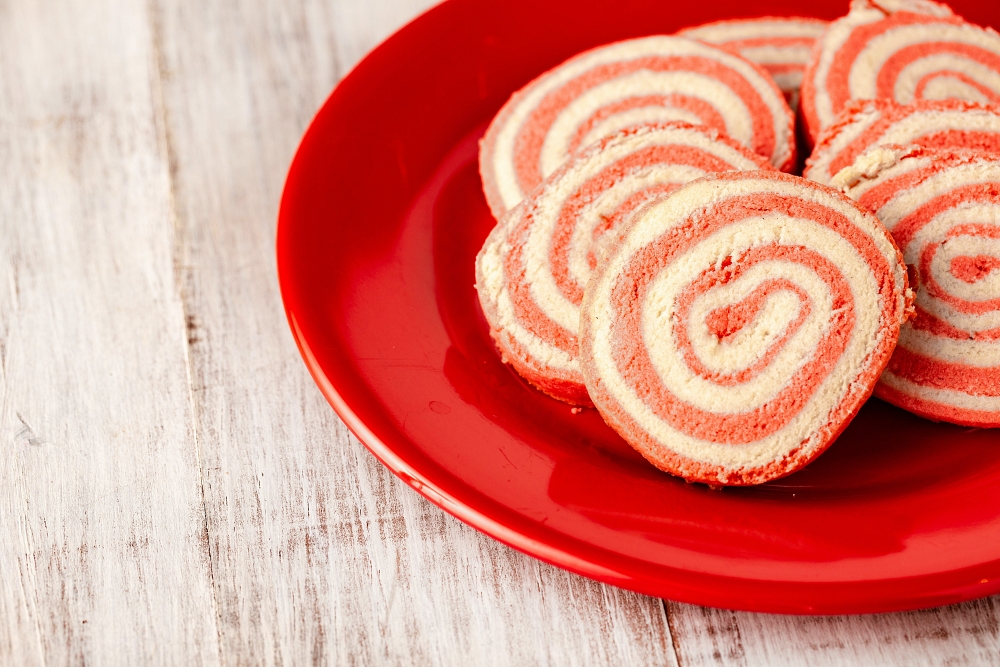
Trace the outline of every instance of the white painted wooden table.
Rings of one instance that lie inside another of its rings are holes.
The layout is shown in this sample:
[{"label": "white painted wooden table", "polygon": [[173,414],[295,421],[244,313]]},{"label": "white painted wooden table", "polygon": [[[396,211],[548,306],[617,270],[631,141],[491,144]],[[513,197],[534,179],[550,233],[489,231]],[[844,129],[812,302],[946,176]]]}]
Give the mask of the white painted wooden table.
[{"label": "white painted wooden table", "polygon": [[640,596],[568,574],[500,545],[431,506],[382,467],[342,426],[309,378],[285,324],[275,277],[274,228],[284,174],[307,122],[340,77],[374,45],[430,4],[430,0],[1,0],[0,5],[0,581],[0,665],[592,665],[984,665],[1000,663],[1000,599],[914,613],[861,617],[798,618],[709,610]]}]

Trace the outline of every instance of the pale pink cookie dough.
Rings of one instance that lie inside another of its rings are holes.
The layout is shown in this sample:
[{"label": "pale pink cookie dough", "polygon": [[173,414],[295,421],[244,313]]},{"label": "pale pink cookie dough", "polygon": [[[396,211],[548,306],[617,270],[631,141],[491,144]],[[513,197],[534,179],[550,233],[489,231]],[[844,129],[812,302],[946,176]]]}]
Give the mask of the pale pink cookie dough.
[{"label": "pale pink cookie dough", "polygon": [[723,20],[681,30],[677,34],[720,46],[764,67],[772,77],[784,94],[793,112],[797,107],[803,73],[815,42],[829,25],[829,21],[805,17],[767,17]]},{"label": "pale pink cookie dough", "polygon": [[900,105],[888,99],[852,101],[839,115],[835,123],[824,130],[806,164],[804,177],[826,184],[841,170],[852,165],[859,155],[874,146],[890,144],[908,145],[916,144],[929,148],[961,148],[990,153],[1000,153],[1000,105],[984,104],[959,100],[918,101],[911,105]]},{"label": "pale pink cookie dough", "polygon": [[882,146],[861,155],[853,166],[841,171],[832,182],[878,216],[894,236],[914,279],[916,317],[902,329],[898,346],[875,391],[875,395],[912,412],[936,420],[981,427],[1000,427],[1000,156],[957,150],[936,150],[919,147]]},{"label": "pale pink cookie dough", "polygon": [[477,257],[477,287],[482,307],[502,357],[533,385],[554,397],[577,405],[591,405],[579,368],[577,336],[580,304],[587,281],[601,251],[601,240],[622,224],[644,203],[707,173],[739,169],[771,169],[766,160],[712,129],[675,122],[628,128],[591,146],[545,180],[533,194],[501,220]]},{"label": "pale pink cookie dough", "polygon": [[815,143],[822,131],[834,123],[838,113],[853,99],[890,99],[902,105],[920,100],[961,99],[985,103],[1000,102],[1000,35],[991,29],[973,25],[954,15],[947,6],[927,0],[900,0],[890,1],[854,0],[848,15],[833,22],[816,45],[803,79],[800,108],[809,144]]},{"label": "pale pink cookie dough", "polygon": [[716,485],[757,485],[799,470],[825,450],[853,418],[872,391],[895,346],[908,307],[906,268],[889,234],[873,215],[831,188],[778,172],[731,172],[698,179],[642,209],[616,237],[588,285],[581,310],[580,355],[582,372],[592,399],[607,423],[656,467],[686,479]]},{"label": "pale pink cookie dough", "polygon": [[729,51],[691,39],[672,36],[653,36],[614,43],[583,52],[535,79],[512,96],[491,123],[480,146],[479,165],[487,202],[497,220],[515,206],[576,151],[633,124],[678,120],[709,127],[726,134],[768,160],[773,166],[787,171],[795,167],[794,117],[777,86],[764,69]]}]

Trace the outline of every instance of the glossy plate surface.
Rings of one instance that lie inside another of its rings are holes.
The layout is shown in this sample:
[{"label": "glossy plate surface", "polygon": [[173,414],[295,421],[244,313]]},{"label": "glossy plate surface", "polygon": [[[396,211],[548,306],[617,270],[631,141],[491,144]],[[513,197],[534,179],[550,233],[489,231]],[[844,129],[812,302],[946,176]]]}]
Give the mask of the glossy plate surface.
[{"label": "glossy plate surface", "polygon": [[[726,17],[807,12],[829,19],[846,12],[847,2],[782,0],[672,3],[623,0],[510,1],[451,0],[420,17],[369,55],[334,91],[305,136],[288,176],[278,226],[278,266],[287,316],[308,367],[338,414],[383,463],[437,505],[500,541],[568,570],[648,594],[711,606],[790,613],[851,613],[897,610],[956,602],[1000,592],[1000,432],[930,423],[873,399],[830,450],[804,471],[761,487],[715,491],[659,473],[634,452],[591,409],[578,413],[530,388],[502,364],[491,343],[474,289],[474,257],[493,224],[480,188],[476,159],[478,137],[509,94],[540,73],[585,48],[624,38],[659,33]],[[952,3],[957,12],[981,24],[1000,23],[1000,7],[968,0]]]}]

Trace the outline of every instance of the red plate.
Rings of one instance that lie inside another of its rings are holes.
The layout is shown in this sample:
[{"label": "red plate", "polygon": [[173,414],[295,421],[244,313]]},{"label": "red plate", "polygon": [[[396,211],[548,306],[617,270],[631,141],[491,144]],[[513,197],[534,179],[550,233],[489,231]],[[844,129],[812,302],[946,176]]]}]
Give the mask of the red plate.
[{"label": "red plate", "polygon": [[[281,288],[290,324],[309,369],[337,413],[382,462],[435,504],[502,542],[550,563],[592,578],[653,595],[706,605],[771,612],[850,613],[898,610],[957,602],[1000,592],[1000,433],[931,423],[873,399],[825,456],[793,476],[760,487],[714,491],[659,473],[634,452],[590,409],[580,414],[530,388],[501,362],[491,343],[473,286],[475,255],[493,223],[481,192],[476,162],[477,140],[508,95],[544,70],[591,46],[733,16],[812,12],[829,19],[846,11],[846,0],[676,3],[592,0],[449,1],[420,17],[373,52],[338,86],[310,126],[290,170],[280,212],[277,246]],[[964,0],[954,8],[975,22],[998,22],[1000,11],[994,4]]]}]

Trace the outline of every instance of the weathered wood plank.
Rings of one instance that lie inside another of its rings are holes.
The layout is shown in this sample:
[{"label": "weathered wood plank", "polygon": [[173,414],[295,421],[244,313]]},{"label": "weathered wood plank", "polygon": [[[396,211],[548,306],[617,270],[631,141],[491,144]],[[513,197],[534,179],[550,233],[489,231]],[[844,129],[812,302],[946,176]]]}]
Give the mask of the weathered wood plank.
[{"label": "weathered wood plank", "polygon": [[197,452],[188,387],[183,318],[172,261],[174,241],[168,169],[154,102],[155,62],[147,12],[141,4],[115,0],[0,3],[0,448],[0,664],[22,666],[52,664],[218,664],[218,644]]},{"label": "weathered wood plank", "polygon": [[275,281],[274,226],[284,174],[304,127],[340,75],[378,41],[429,3],[424,0],[368,2],[210,2],[197,4],[158,0],[157,23],[178,206],[184,298],[188,316],[199,437],[204,449],[205,489],[220,614],[223,657],[230,664],[250,656],[263,663],[502,665],[673,664],[673,651],[661,603],[564,573],[497,544],[437,510],[396,479],[345,431],[308,377],[287,330]]},{"label": "weathered wood plank", "polygon": [[906,667],[953,665],[995,665],[1000,663],[1000,628],[998,622],[999,606],[995,597],[958,605],[905,613],[856,616],[803,617],[745,613],[668,603],[672,629],[679,647],[679,662],[685,667],[698,667],[712,665],[752,666],[756,665],[830,667],[845,665],[878,665]]}]

